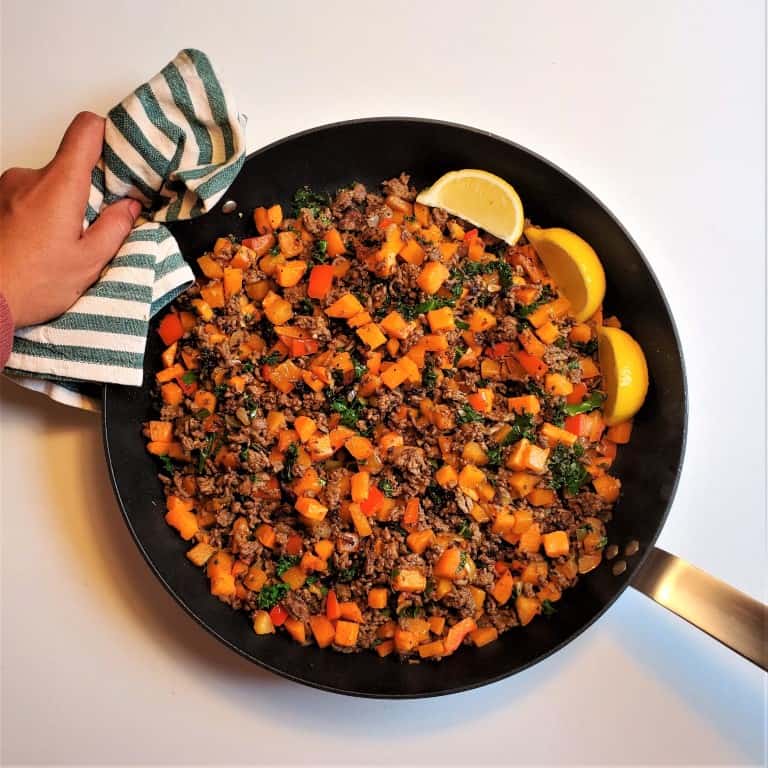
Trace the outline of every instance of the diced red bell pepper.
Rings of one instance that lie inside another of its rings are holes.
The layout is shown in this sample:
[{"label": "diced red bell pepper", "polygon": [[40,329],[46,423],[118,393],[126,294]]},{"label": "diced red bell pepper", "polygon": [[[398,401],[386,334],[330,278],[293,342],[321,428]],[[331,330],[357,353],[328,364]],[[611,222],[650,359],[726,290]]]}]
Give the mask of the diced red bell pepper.
[{"label": "diced red bell pepper", "polygon": [[289,346],[290,353],[292,357],[299,357],[311,354],[313,354],[318,351],[319,347],[318,341],[314,339],[301,339],[291,339]]},{"label": "diced red bell pepper", "polygon": [[600,440],[605,426],[602,416],[598,410],[593,412],[571,416],[567,417],[564,423],[564,429],[569,432],[578,436],[587,438],[590,442],[596,442]]},{"label": "diced red bell pepper", "polygon": [[332,286],[334,274],[334,265],[326,264],[314,266],[310,274],[307,293],[310,298],[321,299],[327,295]]},{"label": "diced red bell pepper", "polygon": [[571,405],[580,404],[583,400],[587,393],[587,387],[582,381],[573,385],[573,389],[571,393],[566,396],[566,403]]},{"label": "diced red bell pepper", "polygon": [[496,561],[494,565],[494,570],[496,574],[500,576],[509,571],[509,567],[506,562],[500,561]]},{"label": "diced red bell pepper", "polygon": [[273,366],[272,366],[266,364],[261,366],[261,375],[264,380],[268,382],[271,382],[271,377]]},{"label": "diced red bell pepper", "polygon": [[471,243],[474,239],[478,237],[479,233],[477,228],[473,228],[465,233],[463,240],[466,243]]},{"label": "diced red bell pepper", "polygon": [[289,616],[288,612],[283,607],[282,605],[278,604],[271,609],[269,613],[271,619],[274,626],[279,626],[283,625]]},{"label": "diced red bell pepper", "polygon": [[537,357],[528,353],[523,350],[519,350],[513,354],[527,374],[536,377],[542,376],[547,372],[548,367],[544,361]]},{"label": "diced red bell pepper", "polygon": [[338,620],[341,616],[341,611],[339,603],[334,590],[330,590],[327,595],[326,600],[326,615],[329,620]]},{"label": "diced red bell pepper", "polygon": [[192,396],[197,392],[198,388],[198,384],[196,380],[194,380],[189,383],[185,383],[182,376],[175,378],[178,384],[186,396]]},{"label": "diced red bell pepper", "polygon": [[158,333],[166,346],[169,346],[183,337],[184,331],[181,321],[178,314],[174,312],[169,312],[161,321],[158,328]]},{"label": "diced red bell pepper", "polygon": [[303,546],[303,540],[301,536],[297,534],[290,535],[286,542],[285,551],[287,555],[292,556],[298,555],[302,552]]},{"label": "diced red bell pepper", "polygon": [[583,436],[583,431],[586,425],[583,418],[584,414],[578,414],[566,418],[564,424],[564,429],[573,434],[579,436]]},{"label": "diced red bell pepper", "polygon": [[495,359],[499,359],[510,355],[512,351],[512,345],[508,342],[501,342],[492,345],[486,352],[487,356]]},{"label": "diced red bell pepper", "polygon": [[383,503],[384,495],[377,486],[374,485],[369,488],[368,497],[360,505],[361,510],[365,515],[370,517],[376,513]]},{"label": "diced red bell pepper", "polygon": [[395,219],[390,217],[385,218],[381,219],[378,225],[379,228],[385,229],[391,224],[396,223]]}]

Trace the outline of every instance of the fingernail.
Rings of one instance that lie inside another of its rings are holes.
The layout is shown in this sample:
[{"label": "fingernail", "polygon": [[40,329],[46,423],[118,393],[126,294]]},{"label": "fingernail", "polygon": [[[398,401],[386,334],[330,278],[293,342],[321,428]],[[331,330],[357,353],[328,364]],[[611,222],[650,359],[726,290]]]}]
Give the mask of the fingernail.
[{"label": "fingernail", "polygon": [[128,205],[128,209],[134,220],[138,217],[141,212],[142,208],[141,204],[135,200],[131,200]]}]

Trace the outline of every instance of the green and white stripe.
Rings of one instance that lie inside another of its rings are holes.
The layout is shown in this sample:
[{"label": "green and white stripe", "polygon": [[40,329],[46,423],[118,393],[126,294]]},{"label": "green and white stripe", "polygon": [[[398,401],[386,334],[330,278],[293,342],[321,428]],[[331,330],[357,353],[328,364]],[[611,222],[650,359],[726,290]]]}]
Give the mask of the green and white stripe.
[{"label": "green and white stripe", "polygon": [[92,391],[92,381],[140,386],[149,320],[192,282],[193,276],[164,222],[193,218],[210,210],[219,201],[242,167],[245,153],[245,117],[236,112],[205,53],[186,48],[156,76],[138,88],[108,114],[102,157],[94,171],[83,227],[91,225],[105,205],[127,196],[140,200],[145,207],[142,217],[102,276],[64,315],[49,323],[16,331],[13,350],[5,372],[21,377],[19,382],[67,404],[91,408],[95,405],[85,394],[77,395],[78,389]]}]

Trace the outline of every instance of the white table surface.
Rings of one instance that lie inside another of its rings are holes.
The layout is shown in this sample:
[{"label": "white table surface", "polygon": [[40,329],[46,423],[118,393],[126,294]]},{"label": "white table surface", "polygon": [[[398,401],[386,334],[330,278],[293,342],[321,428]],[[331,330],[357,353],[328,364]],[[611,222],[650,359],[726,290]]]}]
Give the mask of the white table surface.
[{"label": "white table surface", "polygon": [[[360,116],[411,115],[448,119],[485,128],[520,142],[569,170],[612,208],[644,249],[668,294],[685,347],[690,395],[689,450],[676,500],[659,544],[765,601],[765,134],[764,9],[758,0],[707,2],[442,2],[310,2],[40,2],[5,0],[2,4],[2,166],[46,163],[71,115],[83,108],[103,112],[187,45],[207,50],[249,118],[249,149],[312,125]],[[2,764],[257,764],[262,765],[765,764],[765,675],[636,592],[628,591],[600,622],[557,655],[522,674],[484,689],[438,700],[399,703],[357,700],[317,692],[260,671],[215,642],[178,608],[147,569],[122,523],[102,457],[99,419],[3,384],[2,408]]]}]

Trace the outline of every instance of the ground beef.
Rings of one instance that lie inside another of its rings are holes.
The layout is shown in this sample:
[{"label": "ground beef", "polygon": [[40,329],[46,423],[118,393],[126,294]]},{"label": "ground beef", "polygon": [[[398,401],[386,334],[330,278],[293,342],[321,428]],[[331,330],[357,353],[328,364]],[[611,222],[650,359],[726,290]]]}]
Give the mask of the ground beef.
[{"label": "ground beef", "polygon": [[409,201],[415,200],[417,192],[413,187],[409,186],[410,176],[405,173],[401,173],[399,177],[393,178],[387,181],[383,182],[382,186],[386,194],[396,196],[404,200]]},{"label": "ground beef", "polygon": [[286,596],[283,603],[286,608],[293,618],[303,622],[309,621],[310,615],[310,611],[304,598],[299,592],[291,591]]},{"label": "ground beef", "polygon": [[[246,293],[230,297],[179,339],[175,360],[195,373],[182,379],[180,400],[158,405],[160,419],[171,424],[174,442],[186,460],[174,459],[160,476],[166,494],[191,507],[200,525],[192,539],[232,555],[235,588],[221,598],[235,608],[253,612],[271,608],[272,595],[312,639],[309,618],[328,612],[331,589],[339,602],[353,602],[363,617],[355,649],[333,643],[338,651],[382,647],[381,627],[395,621],[404,629],[414,617],[443,616],[448,627],[475,616],[479,625],[503,631],[518,624],[518,597],[543,600],[548,590],[567,588],[576,582],[578,556],[601,546],[612,507],[593,491],[588,479],[575,496],[558,486],[553,498],[520,497],[520,469],[510,462],[522,436],[543,447],[542,422],[562,424],[564,399],[547,394],[544,379],[527,376],[518,359],[523,314],[517,304],[518,289],[542,286],[522,283],[544,267],[524,241],[511,249],[487,233],[479,234],[486,249],[481,261],[467,267],[468,242],[453,238],[451,220],[468,232],[474,226],[430,208],[431,220],[443,232],[438,244],[399,201],[414,202],[417,193],[406,173],[382,183],[380,195],[357,182],[335,194],[330,207],[302,208],[297,219],[285,219],[281,230],[303,228],[303,251],[289,258],[306,261],[305,274],[293,286],[273,260],[261,257],[243,268]],[[554,558],[519,547],[518,535],[496,527],[507,512],[538,527],[541,534],[564,530],[569,539],[569,554]],[[575,361],[585,353],[568,341],[573,319],[555,319],[556,341],[544,345],[543,362],[575,383],[581,379]],[[320,298],[308,295],[308,277],[321,262],[333,266],[333,281]],[[424,260],[420,265],[384,249],[397,225],[402,247],[421,246]],[[323,258],[319,241],[331,227],[342,233],[343,254]],[[194,285],[175,302],[178,309],[197,318],[201,286]],[[422,275],[438,263],[445,266],[444,282],[435,292],[424,292]],[[514,575],[514,593],[500,605],[492,595],[506,568]],[[534,395],[539,411],[526,416],[512,410],[509,399]],[[329,306],[351,295],[359,304],[350,316],[330,317]],[[236,242],[219,244],[212,261],[224,268],[239,248]],[[306,583],[284,594],[286,568],[302,567]],[[401,589],[396,579],[405,570],[424,578],[424,590]],[[459,558],[446,595],[436,598],[447,587],[439,564],[448,556]],[[537,479],[537,492],[552,488],[558,467],[552,463]],[[385,609],[368,607],[371,589],[386,589]],[[263,300],[266,288],[289,305],[273,312]],[[483,311],[495,318],[490,328],[469,330]],[[393,388],[386,380],[397,365],[407,378]],[[531,562],[548,565],[544,574],[521,576]],[[491,407],[478,413],[480,389],[491,393]],[[454,328],[432,327],[447,308]],[[262,570],[267,581],[259,592],[247,586]],[[406,325],[403,332],[380,325],[386,316]],[[385,334],[371,342],[363,329],[374,324]],[[599,376],[585,380],[589,391],[601,385]],[[583,463],[597,450],[587,443]],[[511,273],[517,278],[511,287],[502,277]],[[508,258],[510,273],[497,265]]]},{"label": "ground beef", "polygon": [[406,446],[394,457],[394,465],[401,471],[403,478],[402,486],[404,492],[409,496],[418,496],[422,494],[429,483],[431,478],[431,468],[422,448],[411,446]]},{"label": "ground beef", "polygon": [[444,209],[440,208],[432,208],[431,211],[432,218],[435,224],[442,230],[444,229],[449,218],[449,214]]},{"label": "ground beef", "polygon": [[337,224],[339,229],[345,231],[359,231],[365,226],[366,220],[362,212],[355,208],[350,208],[340,217]]}]

